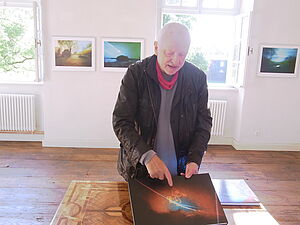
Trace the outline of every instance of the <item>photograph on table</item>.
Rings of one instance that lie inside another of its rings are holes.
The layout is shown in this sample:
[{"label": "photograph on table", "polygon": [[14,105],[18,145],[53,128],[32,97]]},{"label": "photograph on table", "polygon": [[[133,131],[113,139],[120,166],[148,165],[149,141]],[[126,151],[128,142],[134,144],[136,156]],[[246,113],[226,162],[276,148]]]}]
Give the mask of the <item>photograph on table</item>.
[{"label": "photograph on table", "polygon": [[134,220],[134,225],[172,224],[173,225],[191,225],[195,224],[200,225],[213,225],[228,224],[226,216],[216,193],[211,179],[208,173],[194,175],[188,179],[183,176],[177,176],[173,177],[173,188],[168,185],[166,180],[152,179],[148,177],[136,179],[129,179],[129,190],[132,212]]},{"label": "photograph on table", "polygon": [[95,38],[73,37],[53,37],[53,70],[66,71],[95,71]]},{"label": "photograph on table", "polygon": [[107,71],[121,72],[125,72],[130,64],[132,64],[142,59],[144,52],[144,43],[143,39],[126,39],[106,38],[102,38],[102,53],[101,64],[102,70]]},{"label": "photograph on table", "polygon": [[258,76],[271,77],[297,77],[297,70],[299,58],[299,46],[276,45],[262,45],[260,49],[259,62]]}]

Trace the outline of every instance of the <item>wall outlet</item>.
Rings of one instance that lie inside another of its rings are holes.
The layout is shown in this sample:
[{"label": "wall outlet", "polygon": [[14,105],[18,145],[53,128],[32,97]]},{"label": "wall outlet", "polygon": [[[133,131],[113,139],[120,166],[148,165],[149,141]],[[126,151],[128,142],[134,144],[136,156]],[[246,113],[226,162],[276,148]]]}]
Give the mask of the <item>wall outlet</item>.
[{"label": "wall outlet", "polygon": [[255,130],[254,133],[255,136],[261,136],[261,131],[259,130]]}]

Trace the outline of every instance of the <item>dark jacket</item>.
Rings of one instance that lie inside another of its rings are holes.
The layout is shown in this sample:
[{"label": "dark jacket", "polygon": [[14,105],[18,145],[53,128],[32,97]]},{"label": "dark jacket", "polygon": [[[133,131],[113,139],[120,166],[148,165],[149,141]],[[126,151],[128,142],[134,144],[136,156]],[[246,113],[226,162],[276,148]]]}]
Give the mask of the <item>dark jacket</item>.
[{"label": "dark jacket", "polygon": [[[113,127],[116,135],[121,143],[118,161],[118,171],[127,181],[129,177],[134,177],[147,174],[146,168],[139,163],[140,157],[146,152],[154,147],[161,97],[161,93],[159,83],[156,72],[156,63],[157,57],[154,55],[145,59],[130,66],[122,80],[120,90],[113,113]],[[210,132],[212,124],[212,120],[210,112],[207,108],[208,95],[206,77],[203,71],[202,71],[190,63],[185,62],[184,66],[180,69],[177,82],[177,86],[172,104],[171,117],[171,125],[178,164],[178,172],[184,172],[186,163],[190,162],[194,162],[200,165],[204,151],[207,151],[207,144],[210,138]]]}]

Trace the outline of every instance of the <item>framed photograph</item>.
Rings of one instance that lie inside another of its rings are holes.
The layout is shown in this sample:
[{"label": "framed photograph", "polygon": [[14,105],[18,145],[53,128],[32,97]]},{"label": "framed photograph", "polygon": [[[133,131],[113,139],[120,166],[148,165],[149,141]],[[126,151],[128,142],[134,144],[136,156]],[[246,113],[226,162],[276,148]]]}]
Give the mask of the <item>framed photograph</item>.
[{"label": "framed photograph", "polygon": [[107,38],[103,38],[102,41],[102,53],[101,64],[102,70],[107,71],[123,72],[127,70],[128,66],[143,58],[144,50],[144,43],[143,39],[123,39]]},{"label": "framed photograph", "polygon": [[259,67],[258,75],[268,77],[296,77],[297,73],[299,57],[299,46],[289,46],[283,45],[285,46],[273,45],[263,45],[260,50]]},{"label": "framed photograph", "polygon": [[53,70],[66,71],[95,71],[95,38],[71,37],[53,37]]}]

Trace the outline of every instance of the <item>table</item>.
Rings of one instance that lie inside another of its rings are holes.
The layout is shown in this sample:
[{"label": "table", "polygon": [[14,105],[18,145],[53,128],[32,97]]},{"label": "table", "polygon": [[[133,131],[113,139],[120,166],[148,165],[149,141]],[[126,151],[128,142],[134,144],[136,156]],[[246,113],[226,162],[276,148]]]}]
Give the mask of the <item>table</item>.
[{"label": "table", "polygon": [[[133,221],[131,213],[131,209],[128,191],[128,187],[126,182],[89,181],[72,181],[50,225],[76,225],[80,224],[85,225],[104,225],[108,224],[119,225],[132,225]],[[278,222],[269,214],[262,204],[260,207],[254,207],[250,208],[245,206],[243,207],[223,207],[228,221],[230,225],[261,225],[278,225]]]}]

